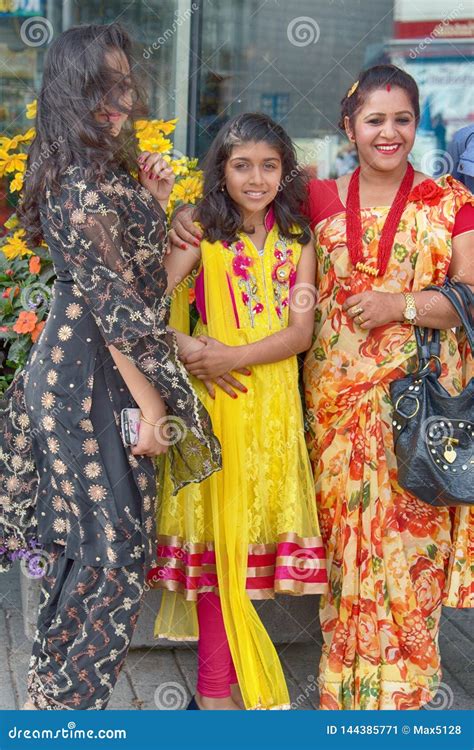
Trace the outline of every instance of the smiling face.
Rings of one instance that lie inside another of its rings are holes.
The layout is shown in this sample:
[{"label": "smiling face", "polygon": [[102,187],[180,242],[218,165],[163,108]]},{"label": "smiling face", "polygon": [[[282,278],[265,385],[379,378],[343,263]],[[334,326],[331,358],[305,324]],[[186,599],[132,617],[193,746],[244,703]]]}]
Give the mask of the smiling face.
[{"label": "smiling face", "polygon": [[250,220],[255,223],[262,222],[267,208],[272,202],[277,194],[282,175],[282,162],[278,151],[262,141],[260,142],[248,142],[234,147],[225,167],[225,186],[232,200],[238,205],[242,212],[244,221]]},{"label": "smiling face", "polygon": [[416,132],[416,122],[414,110],[409,97],[403,89],[395,87],[389,90],[383,89],[377,89],[367,95],[362,106],[356,113],[352,126],[347,116],[345,120],[346,132],[349,138],[356,143],[361,167],[367,166],[380,171],[390,171],[395,170],[407,162],[408,156],[413,146]]},{"label": "smiling face", "polygon": [[[105,102],[99,110],[95,114],[95,119],[101,123],[111,122],[111,132],[113,136],[119,135],[123,125],[128,118],[128,114],[113,109],[113,103]],[[124,76],[130,75],[130,67],[126,56],[121,49],[112,49],[105,54],[106,62],[109,68],[115,72]],[[126,109],[130,109],[132,105],[132,89],[120,94],[118,101],[119,105]]]}]

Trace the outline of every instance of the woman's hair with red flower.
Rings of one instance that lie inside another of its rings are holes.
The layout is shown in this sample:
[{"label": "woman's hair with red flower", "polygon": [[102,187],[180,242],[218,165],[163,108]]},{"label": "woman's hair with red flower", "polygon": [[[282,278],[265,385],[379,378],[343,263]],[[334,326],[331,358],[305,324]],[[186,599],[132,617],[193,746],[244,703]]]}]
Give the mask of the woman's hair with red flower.
[{"label": "woman's hair with red flower", "polygon": [[344,117],[348,117],[352,127],[354,123],[354,118],[357,112],[363,105],[368,95],[374,91],[384,89],[388,91],[399,88],[405,91],[411,103],[417,124],[418,124],[420,116],[419,91],[416,82],[412,76],[396,66],[391,64],[383,64],[374,66],[360,73],[358,84],[350,89],[341,101],[341,118],[339,124],[340,130],[345,130]]}]

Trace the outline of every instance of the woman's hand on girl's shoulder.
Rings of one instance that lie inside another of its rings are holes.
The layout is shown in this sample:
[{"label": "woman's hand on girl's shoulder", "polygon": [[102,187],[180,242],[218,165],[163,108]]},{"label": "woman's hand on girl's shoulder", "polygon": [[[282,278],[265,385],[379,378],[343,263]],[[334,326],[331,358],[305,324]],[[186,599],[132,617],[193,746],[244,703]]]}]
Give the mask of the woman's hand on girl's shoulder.
[{"label": "woman's hand on girl's shoulder", "polygon": [[171,223],[171,227],[169,234],[170,247],[168,253],[174,247],[182,250],[186,250],[192,247],[199,247],[202,239],[202,233],[199,227],[194,221],[194,214],[195,210],[194,206],[182,206],[175,213]]},{"label": "woman's hand on girl's shoulder", "polygon": [[169,164],[160,153],[143,152],[138,159],[138,165],[139,169],[138,176],[139,181],[152,195],[162,206],[164,210],[167,205],[175,180],[174,172]]}]

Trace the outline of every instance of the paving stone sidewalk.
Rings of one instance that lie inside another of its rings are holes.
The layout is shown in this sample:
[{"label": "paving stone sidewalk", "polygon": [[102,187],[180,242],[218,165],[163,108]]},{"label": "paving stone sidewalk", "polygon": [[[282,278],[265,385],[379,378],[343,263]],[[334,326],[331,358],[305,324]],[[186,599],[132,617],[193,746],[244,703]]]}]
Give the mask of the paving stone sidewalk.
[{"label": "paving stone sidewalk", "polygon": [[[109,707],[113,709],[137,710],[182,709],[194,691],[196,676],[196,655],[194,647],[183,645],[179,648],[167,648],[159,647],[134,649],[130,651]],[[25,700],[25,682],[31,646],[24,634],[21,606],[19,566],[15,566],[8,574],[0,574],[0,672],[2,676],[0,683],[0,709],[18,709]],[[439,708],[472,709],[474,705],[474,653],[473,634],[474,612],[465,610],[444,609],[440,639],[444,672],[442,688],[434,704]],[[293,709],[310,710],[317,706],[316,675],[321,646],[320,631],[312,643],[283,644],[278,647],[288,682]]]}]

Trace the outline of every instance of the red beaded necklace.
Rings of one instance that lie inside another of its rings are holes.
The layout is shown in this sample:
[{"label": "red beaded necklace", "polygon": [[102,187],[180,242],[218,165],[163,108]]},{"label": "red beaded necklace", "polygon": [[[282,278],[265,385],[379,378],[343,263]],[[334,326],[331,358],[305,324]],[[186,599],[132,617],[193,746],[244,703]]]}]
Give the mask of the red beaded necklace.
[{"label": "red beaded necklace", "polygon": [[347,196],[346,211],[346,223],[347,243],[351,262],[356,269],[376,277],[385,273],[389,260],[396,232],[403,212],[413,185],[414,177],[414,170],[411,164],[408,164],[404,177],[385,221],[380,237],[378,247],[376,268],[363,264],[362,239],[362,229],[359,182],[360,174],[360,167],[357,168],[350,179]]}]

